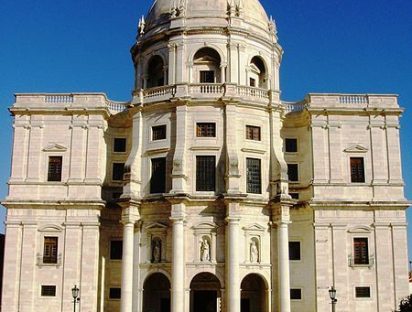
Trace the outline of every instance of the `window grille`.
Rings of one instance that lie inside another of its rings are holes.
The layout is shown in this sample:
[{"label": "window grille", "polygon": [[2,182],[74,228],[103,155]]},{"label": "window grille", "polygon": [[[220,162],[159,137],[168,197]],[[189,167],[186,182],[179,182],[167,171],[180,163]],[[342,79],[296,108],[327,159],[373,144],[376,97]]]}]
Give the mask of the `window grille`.
[{"label": "window grille", "polygon": [[214,123],[197,123],[196,131],[197,137],[216,137],[216,124]]},{"label": "window grille", "polygon": [[62,156],[51,156],[49,157],[48,170],[48,181],[61,181],[62,167]]},{"label": "window grille", "polygon": [[259,141],[261,140],[261,128],[257,126],[253,126],[247,125],[246,128],[246,139],[250,140],[254,140]]},{"label": "window grille", "polygon": [[360,157],[352,157],[354,158],[350,158],[351,178],[351,182],[358,183],[364,183],[365,181],[364,168],[364,159]]},{"label": "window grille", "polygon": [[53,297],[56,296],[56,286],[54,285],[42,285],[41,288],[41,296]]},{"label": "window grille", "polygon": [[210,70],[206,71],[200,71],[200,83],[214,83],[215,81],[215,72],[213,71],[209,71]]},{"label": "window grille", "polygon": [[246,159],[247,165],[246,163],[247,185],[247,193],[261,194],[261,160],[259,159],[252,158],[248,158]]},{"label": "window grille", "polygon": [[152,129],[152,139],[153,141],[157,140],[161,140],[166,139],[166,125],[161,125],[159,126],[153,126]]},{"label": "window grille", "polygon": [[215,191],[215,170],[216,172],[215,163],[215,156],[196,156],[196,191]]},{"label": "window grille", "polygon": [[363,237],[361,238],[357,237],[359,238],[354,238],[353,242],[354,254],[353,260],[355,265],[368,265],[369,263],[368,239],[369,238]]},{"label": "window grille", "polygon": [[56,264],[58,260],[58,237],[44,237],[43,259],[43,263],[50,264]]},{"label": "window grille", "polygon": [[356,298],[370,298],[371,294],[370,293],[370,287],[355,287],[355,294]]}]

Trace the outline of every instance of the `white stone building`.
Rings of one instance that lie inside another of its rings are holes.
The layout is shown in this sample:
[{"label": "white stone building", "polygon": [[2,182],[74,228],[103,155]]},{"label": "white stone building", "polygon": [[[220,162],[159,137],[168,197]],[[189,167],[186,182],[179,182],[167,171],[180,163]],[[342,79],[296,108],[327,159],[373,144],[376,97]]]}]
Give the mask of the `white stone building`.
[{"label": "white stone building", "polygon": [[14,141],[9,193],[3,203],[7,208],[4,284],[2,310],[11,312],[52,311],[73,311],[71,287],[79,285],[81,301],[75,304],[78,312],[221,312],[325,312],[331,309],[328,288],[333,285],[337,289],[338,309],[343,312],[392,311],[409,292],[405,210],[409,204],[404,197],[399,142],[399,118],[402,112],[395,95],[347,94],[309,94],[299,103],[287,103],[280,100],[279,70],[283,51],[277,40],[276,26],[257,0],[156,0],[146,18],[140,20],[138,39],[131,51],[137,75],[134,92],[130,103],[116,103],[99,93],[45,94],[18,94],[11,110],[14,120]]}]

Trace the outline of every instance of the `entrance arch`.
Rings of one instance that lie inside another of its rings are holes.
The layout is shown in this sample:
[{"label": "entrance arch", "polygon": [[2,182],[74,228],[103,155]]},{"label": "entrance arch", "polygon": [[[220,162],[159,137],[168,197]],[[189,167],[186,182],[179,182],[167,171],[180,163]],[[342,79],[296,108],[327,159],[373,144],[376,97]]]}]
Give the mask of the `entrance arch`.
[{"label": "entrance arch", "polygon": [[143,312],[170,312],[170,283],[168,279],[164,274],[160,273],[155,273],[147,277],[144,283],[143,288]]},{"label": "entrance arch", "polygon": [[192,280],[190,286],[190,312],[220,312],[221,300],[221,287],[220,282],[216,276],[210,273],[203,272],[196,275]]},{"label": "entrance arch", "polygon": [[241,285],[241,312],[268,312],[268,301],[267,288],[265,282],[261,276],[257,274],[252,273],[243,278]]}]

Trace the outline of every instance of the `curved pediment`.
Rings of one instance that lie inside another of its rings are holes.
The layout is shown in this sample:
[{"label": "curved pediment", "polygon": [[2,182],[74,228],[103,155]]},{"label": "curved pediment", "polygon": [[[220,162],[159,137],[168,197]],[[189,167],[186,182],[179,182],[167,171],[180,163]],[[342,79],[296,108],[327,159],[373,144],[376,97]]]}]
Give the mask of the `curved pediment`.
[{"label": "curved pediment", "polygon": [[61,226],[53,224],[48,224],[43,226],[42,226],[37,230],[40,232],[62,232],[63,230],[63,228]]},{"label": "curved pediment", "polygon": [[211,222],[203,222],[191,227],[195,230],[211,230],[216,229],[217,225]]},{"label": "curved pediment", "polygon": [[348,231],[350,233],[369,233],[373,230],[368,226],[364,225],[359,225],[349,228]]}]

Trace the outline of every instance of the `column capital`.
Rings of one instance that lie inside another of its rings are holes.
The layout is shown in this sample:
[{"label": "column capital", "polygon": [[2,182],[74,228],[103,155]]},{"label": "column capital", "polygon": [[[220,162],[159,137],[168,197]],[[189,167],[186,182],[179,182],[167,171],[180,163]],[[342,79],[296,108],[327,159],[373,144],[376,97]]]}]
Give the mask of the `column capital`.
[{"label": "column capital", "polygon": [[120,222],[124,225],[129,224],[133,224],[133,226],[136,222],[136,221],[140,220],[140,215],[139,210],[137,206],[130,206],[122,209],[121,221]]}]

